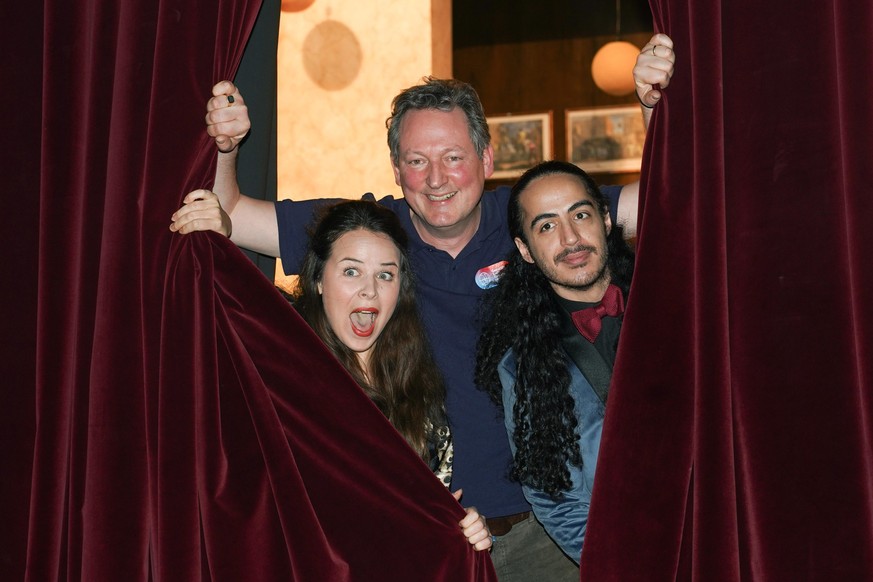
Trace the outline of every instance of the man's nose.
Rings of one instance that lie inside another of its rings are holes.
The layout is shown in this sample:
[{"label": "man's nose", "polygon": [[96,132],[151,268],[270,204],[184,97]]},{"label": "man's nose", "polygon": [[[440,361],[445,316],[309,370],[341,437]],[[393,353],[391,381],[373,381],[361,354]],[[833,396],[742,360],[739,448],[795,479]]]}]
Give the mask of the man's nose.
[{"label": "man's nose", "polygon": [[445,182],[445,175],[442,167],[440,163],[430,164],[426,182],[430,189],[437,190],[443,186]]},{"label": "man's nose", "polygon": [[561,227],[561,241],[563,245],[568,246],[572,245],[578,242],[580,237],[578,233],[572,224],[566,224]]}]

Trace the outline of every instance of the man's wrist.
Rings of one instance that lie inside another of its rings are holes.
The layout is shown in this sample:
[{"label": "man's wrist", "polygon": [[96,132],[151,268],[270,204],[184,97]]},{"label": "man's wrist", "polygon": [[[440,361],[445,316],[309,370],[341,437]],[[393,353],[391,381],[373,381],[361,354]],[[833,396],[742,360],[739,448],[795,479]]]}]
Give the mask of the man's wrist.
[{"label": "man's wrist", "polygon": [[637,91],[635,91],[638,101],[642,107],[643,107],[650,110],[654,108],[654,105],[649,105],[644,102],[642,98]]}]

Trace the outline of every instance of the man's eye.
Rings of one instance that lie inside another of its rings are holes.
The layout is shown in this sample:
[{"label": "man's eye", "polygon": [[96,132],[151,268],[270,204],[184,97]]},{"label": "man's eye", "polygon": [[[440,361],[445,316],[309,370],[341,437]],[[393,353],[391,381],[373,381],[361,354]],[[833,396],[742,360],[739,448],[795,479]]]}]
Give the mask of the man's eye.
[{"label": "man's eye", "polygon": [[579,212],[576,214],[576,218],[579,219],[584,219],[589,217],[591,215],[587,212]]},{"label": "man's eye", "polygon": [[542,232],[551,231],[554,227],[555,226],[551,223],[545,223],[541,226],[540,231]]}]

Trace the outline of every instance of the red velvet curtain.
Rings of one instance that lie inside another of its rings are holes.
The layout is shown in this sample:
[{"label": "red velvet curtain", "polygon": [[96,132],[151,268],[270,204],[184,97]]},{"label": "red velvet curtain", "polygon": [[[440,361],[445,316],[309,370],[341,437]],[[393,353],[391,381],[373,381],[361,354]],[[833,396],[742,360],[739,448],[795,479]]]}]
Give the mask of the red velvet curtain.
[{"label": "red velvet curtain", "polygon": [[260,2],[143,0],[63,2],[48,0],[42,3],[4,3],[2,66],[15,74],[4,93],[8,133],[3,158],[4,202],[8,223],[0,234],[4,251],[2,298],[3,351],[1,383],[0,580],[491,580],[493,573],[487,553],[474,553],[457,528],[463,511],[258,271],[227,239],[206,233],[184,237],[168,232],[169,217],[187,191],[210,183],[215,153],[203,129],[204,104],[214,80],[233,77]]},{"label": "red velvet curtain", "polygon": [[869,106],[873,88],[873,6],[866,0],[811,2],[732,0],[651,0],[657,27],[675,39],[677,58],[676,74],[655,114],[645,155],[638,263],[608,409],[582,563],[582,580],[767,580],[873,580],[873,274],[868,253],[873,247],[873,107]]}]

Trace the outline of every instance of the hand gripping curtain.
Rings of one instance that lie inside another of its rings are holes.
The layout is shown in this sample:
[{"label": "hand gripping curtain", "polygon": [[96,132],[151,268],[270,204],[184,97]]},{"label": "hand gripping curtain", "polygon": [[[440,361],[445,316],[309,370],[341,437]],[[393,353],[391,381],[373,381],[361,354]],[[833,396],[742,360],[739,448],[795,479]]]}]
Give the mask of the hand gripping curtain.
[{"label": "hand gripping curtain", "polygon": [[629,300],[605,426],[582,561],[582,580],[712,581],[873,580],[873,274],[868,253],[873,246],[873,108],[869,107],[873,86],[873,5],[863,0],[796,3],[786,1],[651,0],[656,26],[676,41],[677,66],[673,80],[655,114],[644,157],[643,196],[636,274]]},{"label": "hand gripping curtain", "polygon": [[462,510],[254,266],[227,239],[210,233],[184,237],[168,232],[169,218],[187,191],[210,184],[215,152],[203,130],[203,105],[215,80],[233,76],[260,3],[148,0],[3,4],[3,70],[16,72],[7,98],[8,147],[3,160],[9,223],[0,235],[9,260],[4,262],[2,386],[0,397],[2,449],[0,579],[36,581],[347,580],[491,580],[493,575],[487,554],[473,553],[458,529]]}]

